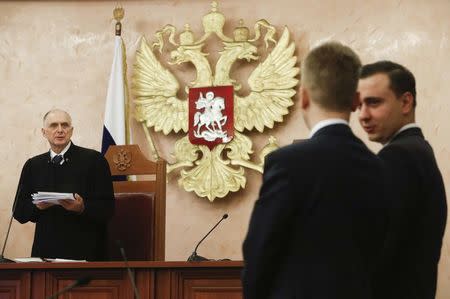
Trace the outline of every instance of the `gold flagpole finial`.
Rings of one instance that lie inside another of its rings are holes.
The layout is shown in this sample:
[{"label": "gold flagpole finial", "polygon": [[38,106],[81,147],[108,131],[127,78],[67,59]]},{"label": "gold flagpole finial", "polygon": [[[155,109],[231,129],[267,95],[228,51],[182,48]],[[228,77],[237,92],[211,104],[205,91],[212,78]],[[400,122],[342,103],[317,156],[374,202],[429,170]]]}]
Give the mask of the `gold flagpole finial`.
[{"label": "gold flagpole finial", "polygon": [[113,10],[113,16],[116,21],[115,32],[116,35],[119,36],[121,35],[121,22],[119,22],[123,19],[124,15],[124,10],[120,5]]}]

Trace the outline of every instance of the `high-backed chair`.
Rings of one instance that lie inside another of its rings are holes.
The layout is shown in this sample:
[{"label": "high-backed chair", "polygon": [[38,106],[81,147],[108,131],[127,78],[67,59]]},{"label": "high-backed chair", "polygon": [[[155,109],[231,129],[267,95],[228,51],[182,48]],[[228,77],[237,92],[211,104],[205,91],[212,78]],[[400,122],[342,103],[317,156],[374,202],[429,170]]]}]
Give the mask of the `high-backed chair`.
[{"label": "high-backed chair", "polygon": [[139,176],[137,180],[129,180],[113,181],[115,196],[115,213],[109,225],[108,249],[111,260],[122,260],[117,239],[123,244],[128,260],[152,260],[161,261],[165,259],[165,237],[166,193],[166,162],[162,160],[153,162],[145,158],[137,144],[119,146],[110,146],[105,155],[110,167],[112,176],[127,176],[134,175]]}]

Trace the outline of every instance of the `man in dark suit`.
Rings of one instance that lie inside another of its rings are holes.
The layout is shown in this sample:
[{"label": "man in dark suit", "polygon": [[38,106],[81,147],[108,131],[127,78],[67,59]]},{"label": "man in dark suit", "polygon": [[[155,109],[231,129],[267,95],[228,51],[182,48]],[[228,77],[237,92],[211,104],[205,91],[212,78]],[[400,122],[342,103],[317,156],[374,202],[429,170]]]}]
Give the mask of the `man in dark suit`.
[{"label": "man in dark suit", "polygon": [[[83,260],[103,260],[106,256],[106,225],[113,212],[114,206],[114,198],[110,171],[107,161],[99,152],[74,145],[71,141],[73,130],[71,118],[67,112],[55,108],[44,115],[42,134],[48,140],[50,147],[49,151],[28,160],[23,167],[17,191],[17,202],[13,217],[21,223],[35,222],[36,226],[32,253],[32,257],[53,258],[61,258]],[[44,202],[33,204],[31,194],[39,191],[73,193],[76,200],[62,199],[59,204]]]},{"label": "man in dark suit", "polygon": [[371,275],[374,271],[384,236],[385,212],[383,201],[386,192],[381,162],[352,132],[348,124],[350,113],[358,107],[359,97],[356,91],[361,64],[357,55],[349,48],[338,43],[330,42],[313,49],[303,61],[300,94],[300,103],[306,124],[311,129],[310,138],[302,142],[289,145],[270,154],[266,159],[262,186],[251,217],[248,233],[243,245],[244,266],[243,277],[244,299],[278,298],[283,299],[371,299]]},{"label": "man in dark suit", "polygon": [[435,298],[438,265],[447,215],[446,197],[443,182],[430,144],[425,140],[421,130],[415,123],[416,92],[414,76],[409,70],[398,64],[388,61],[380,61],[363,67],[358,89],[361,95],[361,101],[359,119],[370,140],[381,143],[383,147],[378,155],[386,163],[389,179],[392,183],[392,200],[390,204],[390,218],[384,252],[383,265],[380,271],[377,286],[377,299],[428,299]]}]

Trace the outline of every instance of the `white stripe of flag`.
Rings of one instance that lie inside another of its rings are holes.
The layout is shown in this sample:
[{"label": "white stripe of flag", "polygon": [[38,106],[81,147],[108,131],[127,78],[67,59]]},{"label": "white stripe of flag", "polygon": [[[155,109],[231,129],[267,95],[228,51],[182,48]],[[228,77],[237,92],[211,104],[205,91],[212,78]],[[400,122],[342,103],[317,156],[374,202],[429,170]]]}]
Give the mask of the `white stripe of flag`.
[{"label": "white stripe of flag", "polygon": [[104,155],[110,145],[122,145],[126,144],[126,139],[125,108],[127,92],[126,78],[126,74],[125,70],[126,66],[124,45],[121,36],[115,36],[115,44],[114,57],[109,82],[106,101],[103,132],[102,145],[102,152]]}]

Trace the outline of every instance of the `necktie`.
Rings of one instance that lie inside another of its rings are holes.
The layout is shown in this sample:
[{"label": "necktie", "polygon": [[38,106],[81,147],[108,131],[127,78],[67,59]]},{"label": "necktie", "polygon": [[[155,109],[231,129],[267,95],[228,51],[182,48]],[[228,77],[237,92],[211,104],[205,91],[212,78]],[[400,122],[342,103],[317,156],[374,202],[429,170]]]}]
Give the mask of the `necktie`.
[{"label": "necktie", "polygon": [[57,155],[52,159],[52,163],[56,165],[60,165],[60,164],[63,159],[62,155]]}]

